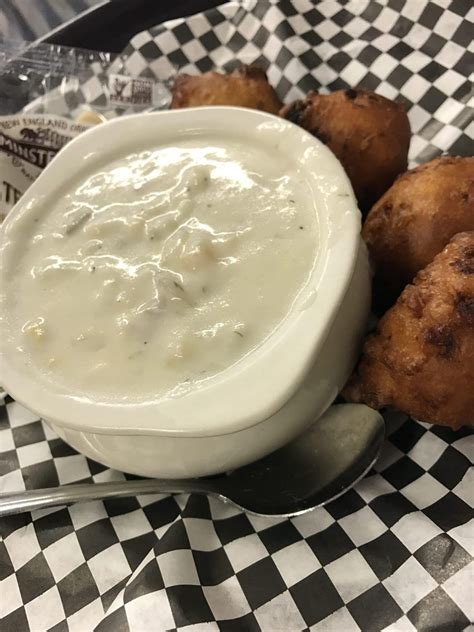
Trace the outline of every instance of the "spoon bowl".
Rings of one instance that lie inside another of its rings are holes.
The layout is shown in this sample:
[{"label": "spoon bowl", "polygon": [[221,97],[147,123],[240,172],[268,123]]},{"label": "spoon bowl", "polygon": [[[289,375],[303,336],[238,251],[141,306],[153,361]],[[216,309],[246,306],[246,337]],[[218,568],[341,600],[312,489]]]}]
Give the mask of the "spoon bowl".
[{"label": "spoon bowl", "polygon": [[385,426],[382,415],[366,406],[357,404],[341,404],[333,406],[304,433],[290,443],[262,459],[232,472],[210,478],[182,479],[152,479],[124,481],[109,483],[69,485],[53,488],[15,493],[0,494],[0,516],[4,516],[42,508],[101,499],[126,497],[164,492],[175,493],[199,493],[219,498],[236,506],[243,511],[264,516],[294,516],[323,505],[340,496],[353,486],[371,469],[379,454],[385,435]]},{"label": "spoon bowl", "polygon": [[299,514],[325,504],[343,494],[360,480],[371,469],[377,458],[385,436],[385,425],[381,415],[369,407],[353,404],[339,404],[332,407],[304,433],[287,445],[254,463],[236,470],[216,481],[220,494],[247,512],[263,515],[288,516]]}]

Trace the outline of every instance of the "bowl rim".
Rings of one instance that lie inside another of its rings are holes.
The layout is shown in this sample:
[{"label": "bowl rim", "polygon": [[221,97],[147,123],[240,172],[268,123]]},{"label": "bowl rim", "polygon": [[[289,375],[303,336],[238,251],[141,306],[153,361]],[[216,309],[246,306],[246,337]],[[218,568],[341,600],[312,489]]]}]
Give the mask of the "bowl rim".
[{"label": "bowl rim", "polygon": [[71,429],[102,434],[163,434],[175,436],[213,436],[237,432],[266,420],[283,406],[299,388],[324,341],[353,274],[360,236],[361,217],[350,182],[340,162],[325,145],[305,130],[279,117],[256,110],[222,106],[213,106],[123,116],[94,127],[76,137],[63,148],[10,212],[0,230],[0,282],[4,271],[3,259],[7,245],[14,248],[14,239],[10,239],[16,222],[33,207],[43,204],[62,187],[63,181],[104,161],[104,153],[116,157],[150,148],[150,138],[166,137],[169,143],[175,138],[204,132],[222,134],[238,129],[239,137],[263,143],[276,142],[305,174],[317,208],[320,238],[319,249],[311,279],[301,293],[285,321],[257,348],[239,362],[198,388],[183,396],[144,402],[122,403],[99,402],[55,389],[53,384],[21,370],[19,359],[4,332],[0,339],[1,383],[10,395],[44,419]]}]

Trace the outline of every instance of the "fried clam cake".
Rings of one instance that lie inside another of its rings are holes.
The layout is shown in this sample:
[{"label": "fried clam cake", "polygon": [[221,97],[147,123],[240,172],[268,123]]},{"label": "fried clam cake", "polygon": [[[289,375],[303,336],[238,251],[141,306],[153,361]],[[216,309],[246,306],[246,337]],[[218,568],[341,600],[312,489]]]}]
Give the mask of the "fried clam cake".
[{"label": "fried clam cake", "polygon": [[283,117],[303,127],[327,145],[341,162],[349,177],[362,212],[367,212],[375,202],[391,185],[397,176],[406,170],[408,150],[410,141],[410,126],[404,105],[369,91],[349,89],[337,91],[326,95],[311,92],[304,100],[298,100],[282,109],[280,113]]},{"label": "fried clam cake", "polygon": [[413,283],[407,286],[396,303],[382,318],[375,333],[366,338],[360,363],[342,394],[350,401],[365,403],[377,409],[387,405],[393,406],[424,422],[440,424],[457,428],[463,425],[474,426],[474,231],[457,234],[431,264],[418,273]]},{"label": "fried clam cake", "polygon": [[430,263],[456,233],[474,230],[474,157],[462,157],[442,156],[403,174],[371,209],[363,227],[362,235],[368,247],[377,272],[377,283],[397,295],[407,283],[411,282],[417,272]]},{"label": "fried clam cake", "polygon": [[224,74],[212,71],[199,75],[180,74],[176,78],[171,90],[172,94],[171,109],[179,108],[216,105],[245,107],[260,110],[274,114],[278,113],[282,105],[275,91],[268,81],[265,71],[257,66],[242,65],[229,74]]}]

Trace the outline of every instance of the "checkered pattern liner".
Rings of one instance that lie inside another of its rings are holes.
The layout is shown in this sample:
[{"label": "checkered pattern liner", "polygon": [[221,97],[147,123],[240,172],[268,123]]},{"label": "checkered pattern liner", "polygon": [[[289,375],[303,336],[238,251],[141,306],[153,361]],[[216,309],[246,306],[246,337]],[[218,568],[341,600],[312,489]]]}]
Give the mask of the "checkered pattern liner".
[{"label": "checkered pattern liner", "polygon": [[[466,429],[455,432],[409,420],[390,437],[374,470],[349,493],[321,509],[293,519],[265,519],[243,514],[227,505],[198,496],[151,496],[85,504],[0,519],[0,627],[1,631],[109,632],[161,630],[230,631],[381,630],[391,631],[466,630],[474,620],[474,476],[474,434]],[[472,113],[469,109],[472,24],[473,11],[465,0],[363,0],[307,2],[301,1],[259,2],[232,3],[185,20],[177,20],[135,37],[127,49],[129,72],[162,79],[177,67],[201,72],[213,67],[228,68],[238,60],[265,64],[271,81],[286,101],[313,89],[331,90],[359,85],[408,102],[413,134],[411,161],[422,162],[444,151],[462,155],[472,152]],[[125,476],[89,460],[68,447],[41,421],[7,396],[0,408],[0,491],[8,491],[79,482],[121,480]]]}]

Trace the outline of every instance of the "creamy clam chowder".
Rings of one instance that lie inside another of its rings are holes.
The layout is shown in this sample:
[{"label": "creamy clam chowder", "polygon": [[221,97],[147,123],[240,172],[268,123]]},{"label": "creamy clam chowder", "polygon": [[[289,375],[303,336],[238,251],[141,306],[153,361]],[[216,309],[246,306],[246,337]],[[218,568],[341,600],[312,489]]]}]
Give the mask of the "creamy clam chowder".
[{"label": "creamy clam chowder", "polygon": [[308,281],[316,260],[318,240],[317,215],[306,178],[281,150],[241,141],[230,133],[228,138],[201,135],[106,161],[64,184],[57,198],[30,205],[15,226],[15,256],[10,258],[3,293],[9,303],[9,331],[24,362],[66,391],[106,401],[147,401],[196,389],[200,382],[223,372],[260,346],[288,315],[296,299]]}]

